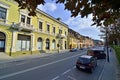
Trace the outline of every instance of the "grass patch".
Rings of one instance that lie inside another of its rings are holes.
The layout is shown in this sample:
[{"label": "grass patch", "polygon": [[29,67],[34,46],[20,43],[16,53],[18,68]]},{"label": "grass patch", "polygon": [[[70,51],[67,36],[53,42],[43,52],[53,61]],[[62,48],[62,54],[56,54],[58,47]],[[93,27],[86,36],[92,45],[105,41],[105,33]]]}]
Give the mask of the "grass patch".
[{"label": "grass patch", "polygon": [[114,49],[116,53],[117,58],[119,62],[120,65],[120,47],[118,46],[112,46]]}]

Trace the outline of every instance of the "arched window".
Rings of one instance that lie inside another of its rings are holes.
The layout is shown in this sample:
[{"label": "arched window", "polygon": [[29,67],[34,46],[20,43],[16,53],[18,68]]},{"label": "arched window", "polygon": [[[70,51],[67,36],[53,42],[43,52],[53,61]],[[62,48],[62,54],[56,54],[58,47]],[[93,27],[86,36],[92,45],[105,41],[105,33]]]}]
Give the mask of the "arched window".
[{"label": "arched window", "polygon": [[4,52],[5,50],[5,43],[6,37],[4,33],[0,32],[0,52]]},{"label": "arched window", "polygon": [[37,41],[37,46],[38,50],[42,50],[42,38],[39,37]]},{"label": "arched window", "polygon": [[46,39],[46,49],[48,49],[49,51],[50,47],[50,40],[48,39]]},{"label": "arched window", "polygon": [[52,49],[55,49],[56,47],[56,43],[54,39],[52,41]]}]

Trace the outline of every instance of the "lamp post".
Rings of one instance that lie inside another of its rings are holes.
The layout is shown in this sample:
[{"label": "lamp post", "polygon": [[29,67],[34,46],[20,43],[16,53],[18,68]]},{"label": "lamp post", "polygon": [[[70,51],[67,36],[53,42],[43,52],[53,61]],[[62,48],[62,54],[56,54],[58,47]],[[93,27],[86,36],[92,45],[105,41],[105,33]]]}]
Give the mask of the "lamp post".
[{"label": "lamp post", "polygon": [[108,29],[106,27],[106,44],[107,56],[107,62],[109,62],[109,55],[108,44]]},{"label": "lamp post", "polygon": [[58,49],[58,53],[59,53],[60,41],[61,37],[59,33],[56,37],[58,40],[58,44],[57,45]]},{"label": "lamp post", "polygon": [[65,36],[61,34],[59,34],[55,37],[58,39],[58,45],[57,43],[58,51],[59,54],[60,48],[61,44],[62,46],[62,41],[61,41],[64,37],[65,39]]}]

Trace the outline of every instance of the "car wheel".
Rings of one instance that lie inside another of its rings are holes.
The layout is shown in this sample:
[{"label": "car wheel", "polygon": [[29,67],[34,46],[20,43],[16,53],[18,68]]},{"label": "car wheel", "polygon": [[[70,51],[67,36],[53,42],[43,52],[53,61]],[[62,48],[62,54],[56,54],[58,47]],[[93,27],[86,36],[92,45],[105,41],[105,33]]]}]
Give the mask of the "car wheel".
[{"label": "car wheel", "polygon": [[93,70],[95,69],[91,68],[90,71],[90,73],[93,73]]},{"label": "car wheel", "polygon": [[80,69],[79,66],[76,65],[76,68],[79,69]]}]

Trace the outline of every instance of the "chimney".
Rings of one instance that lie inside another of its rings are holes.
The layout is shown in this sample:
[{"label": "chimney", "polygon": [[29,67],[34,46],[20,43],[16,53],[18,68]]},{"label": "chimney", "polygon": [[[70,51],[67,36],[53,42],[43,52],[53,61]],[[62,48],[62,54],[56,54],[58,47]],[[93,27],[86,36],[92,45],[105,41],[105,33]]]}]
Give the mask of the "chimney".
[{"label": "chimney", "polygon": [[62,21],[61,20],[60,16],[59,18],[57,18],[58,21]]}]

